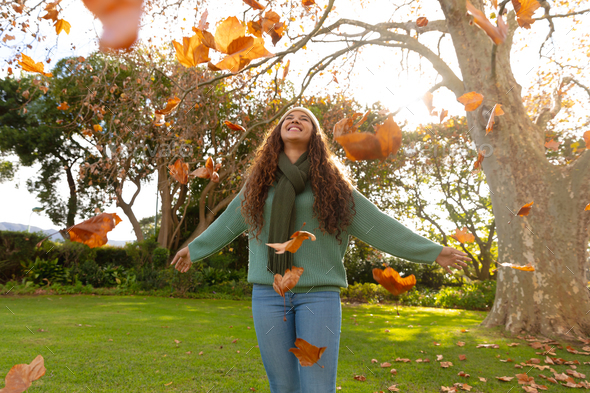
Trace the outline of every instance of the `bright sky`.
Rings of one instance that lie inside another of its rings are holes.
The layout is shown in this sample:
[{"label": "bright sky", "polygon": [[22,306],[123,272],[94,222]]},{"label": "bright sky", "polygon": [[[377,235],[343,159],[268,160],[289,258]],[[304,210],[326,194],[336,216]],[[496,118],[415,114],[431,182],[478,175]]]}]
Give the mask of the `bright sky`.
[{"label": "bright sky", "polygon": [[[357,58],[355,69],[347,82],[348,71],[338,75],[339,85],[332,81],[331,74],[314,80],[306,95],[328,91],[347,91],[360,102],[367,105],[380,101],[392,112],[402,107],[395,119],[398,125],[407,121],[409,130],[418,125],[437,120],[430,118],[421,98],[425,91],[434,85],[434,75],[428,61],[421,61],[423,75],[416,71],[403,72],[400,68],[400,53],[392,49],[380,47],[366,47]],[[46,19],[40,22],[42,35],[48,35],[47,39],[40,43],[33,41],[29,34],[26,41],[34,46],[25,53],[36,61],[45,61],[51,57],[51,64],[45,66],[46,72],[60,58],[68,56],[86,56],[98,48],[98,40],[102,31],[101,23],[85,8],[81,0],[63,0],[61,4],[64,10],[59,16],[72,24],[72,30],[69,35],[62,33],[56,38],[55,30]],[[536,81],[536,70],[546,60],[540,60],[537,52],[541,41],[548,33],[548,23],[538,20],[531,30],[517,29],[515,46],[523,49],[512,54],[513,70],[517,80],[523,87],[523,92]],[[7,222],[27,224],[31,210],[39,202],[26,190],[26,180],[34,177],[39,170],[38,166],[20,167],[13,181],[0,184],[0,192],[4,208],[0,210],[0,222]],[[165,24],[158,21],[142,28],[139,38],[163,37],[153,43],[181,41],[183,35],[192,35],[191,27],[196,26],[202,10],[190,9],[178,12],[183,17],[172,23]],[[339,17],[363,20],[368,23],[386,21],[394,12],[392,3],[380,1],[363,1],[363,8],[359,9],[358,3],[340,0],[337,4],[332,21]],[[315,44],[308,44],[308,49],[290,57],[290,68],[288,79],[294,81],[297,91],[307,65],[317,62],[334,44]],[[235,15],[240,19],[247,6],[237,0],[215,2],[215,8],[209,7],[209,31],[214,31],[215,24],[228,16]],[[139,219],[154,215],[156,208],[156,187],[154,178],[144,186],[133,207]],[[445,87],[434,93],[434,106],[443,106],[452,115],[464,114],[463,107]],[[122,210],[113,204],[106,212],[115,212],[124,220],[108,235],[111,240],[131,240],[135,238],[130,224]],[[573,34],[567,20],[556,20],[555,41],[561,43],[554,49],[565,54],[571,49],[567,44]],[[437,1],[424,2],[423,9],[429,11],[409,17],[400,10],[393,20],[400,22],[414,19],[418,16],[427,16],[429,20],[443,19]],[[6,75],[7,62],[17,54],[10,46],[4,45],[0,47],[0,78]],[[453,70],[460,76],[449,39],[444,39],[441,45],[442,58],[452,64]],[[45,229],[56,228],[43,212],[32,216],[31,225]],[[282,49],[285,42],[283,37],[275,49],[269,39],[265,39],[267,49],[274,53]],[[420,38],[425,42],[437,42],[439,34],[429,33]],[[296,27],[292,34],[301,33],[299,12],[296,13],[297,21],[292,24]],[[64,180],[61,185],[62,196],[67,198],[67,186]],[[410,67],[417,66],[417,57],[410,55]],[[133,192],[135,187],[130,187],[123,192],[128,199]],[[20,73],[20,67],[15,62],[11,66],[16,75]],[[303,25],[307,33],[313,25],[312,21]],[[24,38],[22,34],[15,40],[6,43],[13,44]],[[327,0],[317,0],[320,6],[327,4]],[[540,9],[535,15],[542,14]]]}]

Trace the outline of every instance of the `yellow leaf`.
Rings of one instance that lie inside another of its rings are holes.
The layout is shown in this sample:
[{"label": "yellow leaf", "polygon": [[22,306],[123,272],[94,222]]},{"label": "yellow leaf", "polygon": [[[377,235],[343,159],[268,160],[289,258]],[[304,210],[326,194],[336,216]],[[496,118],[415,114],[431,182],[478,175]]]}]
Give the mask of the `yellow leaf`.
[{"label": "yellow leaf", "polygon": [[63,19],[58,19],[55,24],[54,26],[55,26],[57,34],[60,34],[61,31],[65,31],[68,35],[70,33],[70,29],[71,27],[70,23]]}]

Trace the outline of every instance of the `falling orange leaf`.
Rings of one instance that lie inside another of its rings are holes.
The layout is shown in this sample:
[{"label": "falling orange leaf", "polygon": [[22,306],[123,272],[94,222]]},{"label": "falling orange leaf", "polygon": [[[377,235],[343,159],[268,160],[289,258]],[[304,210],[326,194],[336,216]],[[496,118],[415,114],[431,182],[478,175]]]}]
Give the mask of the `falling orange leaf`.
[{"label": "falling orange leaf", "polygon": [[5,386],[0,392],[5,393],[21,393],[28,389],[31,386],[32,382],[40,378],[45,375],[46,369],[44,366],[44,359],[42,355],[38,355],[30,364],[16,364],[10,369],[5,378]]},{"label": "falling orange leaf", "polygon": [[212,157],[208,157],[205,166],[197,169],[189,174],[189,176],[198,177],[202,178],[209,179],[214,182],[219,182],[219,176],[218,171],[221,167],[221,163],[217,163],[214,168]]},{"label": "falling orange leaf", "polygon": [[519,265],[514,265],[510,263],[499,263],[497,264],[503,266],[507,267],[510,267],[514,269],[525,271],[535,271],[534,265],[533,267],[530,262],[528,264],[523,266]]},{"label": "falling orange leaf", "polygon": [[428,19],[425,17],[419,17],[416,21],[416,25],[419,27],[423,27],[427,25],[428,23]]},{"label": "falling orange leaf", "polygon": [[470,233],[468,233],[468,229],[464,226],[462,230],[460,232],[456,227],[455,232],[455,234],[450,236],[451,237],[455,239],[461,243],[470,243],[474,241],[474,235]]},{"label": "falling orange leaf", "polygon": [[552,139],[550,141],[546,142],[544,146],[554,151],[557,151],[559,146],[561,143],[562,142],[558,142]]},{"label": "falling orange leaf", "polygon": [[448,114],[448,110],[444,109],[442,109],[439,119],[440,119],[439,122],[442,123],[442,121],[446,118]]},{"label": "falling orange leaf", "polygon": [[496,45],[503,43],[506,38],[508,31],[508,27],[501,16],[498,16],[497,21],[498,25],[496,26],[491,23],[487,18],[483,12],[476,8],[467,0],[466,0],[466,4],[468,12],[472,14],[474,18],[474,21],[478,27],[480,27]]},{"label": "falling orange leaf", "polygon": [[62,19],[60,19],[56,21],[54,25],[56,29],[56,33],[59,35],[61,31],[65,31],[68,35],[69,34],[71,27],[70,23]]},{"label": "falling orange leaf", "polygon": [[520,27],[530,29],[535,20],[532,18],[532,14],[540,7],[540,3],[536,0],[512,0],[513,7],[517,15],[517,21]]},{"label": "falling orange leaf", "polygon": [[35,63],[33,59],[25,54],[21,53],[22,60],[17,60],[18,64],[22,66],[23,71],[36,72],[48,77],[53,77],[52,73],[44,73],[44,66],[42,62]]},{"label": "falling orange leaf", "polygon": [[290,58],[285,64],[283,71],[282,80],[285,80],[286,76],[287,76],[290,64]]},{"label": "falling orange leaf", "polygon": [[[321,357],[323,353],[327,347],[317,347],[298,337],[295,341],[295,346],[298,348],[290,348],[289,351],[293,353],[299,360],[301,366],[313,366]],[[325,366],[319,366],[323,368]]]},{"label": "falling orange leaf", "polygon": [[62,102],[57,108],[57,109],[62,110],[66,110],[70,108],[67,102]]},{"label": "falling orange leaf", "polygon": [[353,161],[379,159],[383,162],[392,152],[395,156],[401,145],[402,135],[399,127],[392,118],[394,114],[390,114],[383,124],[375,126],[376,132],[375,134],[363,132],[354,132],[335,137],[335,140],[344,148],[347,158]]},{"label": "falling orange leaf", "polygon": [[82,243],[87,245],[91,248],[99,247],[107,243],[108,241],[106,234],[113,229],[114,229],[117,224],[123,220],[115,213],[102,213],[73,226],[69,231],[71,241]]},{"label": "falling orange leaf", "polygon": [[183,37],[182,44],[174,40],[172,42],[176,51],[176,57],[180,64],[188,68],[196,66],[198,64],[205,63],[211,60],[208,56],[209,54],[209,47],[204,44],[199,37],[199,33],[189,37]]},{"label": "falling orange leaf", "polygon": [[478,157],[473,167],[472,173],[475,173],[481,170],[481,165],[483,161],[484,157],[483,151],[478,151]]},{"label": "falling orange leaf", "polygon": [[495,116],[499,116],[504,114],[504,113],[501,107],[501,104],[495,104],[491,112],[486,128],[486,136],[490,131],[491,133],[493,125],[495,122]]},{"label": "falling orange leaf", "polygon": [[183,162],[183,160],[179,157],[173,165],[168,165],[169,170],[172,177],[176,180],[182,184],[188,184],[188,170],[189,168],[188,163]]},{"label": "falling orange leaf", "polygon": [[[292,234],[289,241],[282,243],[265,243],[270,247],[276,249],[275,254],[283,254],[286,250],[294,254],[301,246],[303,241],[309,239],[315,242],[316,238],[315,235],[309,232],[300,230]],[[305,221],[302,226],[305,226]]]},{"label": "falling orange leaf", "polygon": [[274,275],[273,288],[278,294],[284,297],[285,292],[295,287],[300,277],[304,271],[304,268],[298,267],[293,266],[292,269],[286,269],[283,275],[277,273]]},{"label": "falling orange leaf", "polygon": [[373,277],[374,279],[387,290],[394,295],[399,295],[406,292],[416,285],[416,279],[413,274],[406,277],[402,278],[397,271],[390,267],[388,267],[383,270],[376,268],[372,269]]},{"label": "falling orange leaf", "polygon": [[530,201],[532,202],[526,204],[521,207],[517,214],[518,215],[523,216],[527,216],[532,208],[534,201]]},{"label": "falling orange leaf", "polygon": [[266,7],[263,6],[255,0],[243,0],[244,3],[252,7],[253,9],[258,10],[262,10]]},{"label": "falling orange leaf", "polygon": [[161,114],[168,115],[177,107],[181,100],[181,99],[175,96],[176,97],[171,98],[167,100],[167,103],[165,108],[161,110],[155,110],[156,115],[157,114]]},{"label": "falling orange leaf", "polygon": [[464,94],[457,99],[460,103],[464,104],[466,112],[469,112],[474,110],[480,106],[483,100],[484,96],[473,91]]},{"label": "falling orange leaf", "polygon": [[583,137],[585,141],[586,145],[586,148],[590,150],[590,131],[586,131],[585,133],[584,131]]},{"label": "falling orange leaf", "polygon": [[422,98],[423,101],[427,107],[430,115],[433,115],[433,112],[435,115],[439,115],[438,114],[435,110],[434,112],[433,101],[433,94],[429,91],[427,91]]},{"label": "falling orange leaf", "polygon": [[128,0],[124,1],[114,0],[82,0],[85,5],[95,16],[99,18],[103,25],[103,33],[99,45],[101,51],[108,49],[127,49],[133,45],[137,39],[140,19],[142,14],[142,6],[143,0]]},{"label": "falling orange leaf", "polygon": [[225,119],[224,124],[227,126],[231,129],[237,131],[246,131],[246,130],[243,126],[235,124]]},{"label": "falling orange leaf", "polygon": [[94,124],[93,127],[93,129],[96,131],[94,132],[98,132],[102,131],[102,127],[98,124]]}]

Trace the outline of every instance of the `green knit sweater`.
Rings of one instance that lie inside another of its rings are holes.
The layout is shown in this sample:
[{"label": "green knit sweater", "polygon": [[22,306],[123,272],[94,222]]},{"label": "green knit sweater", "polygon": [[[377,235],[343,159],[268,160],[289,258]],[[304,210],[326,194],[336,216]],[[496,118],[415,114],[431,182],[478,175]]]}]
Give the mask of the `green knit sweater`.
[{"label": "green knit sweater", "polygon": [[[341,287],[348,287],[343,259],[347,249],[350,234],[377,249],[403,259],[418,263],[433,264],[444,247],[415,233],[392,217],[386,214],[354,188],[353,193],[356,213],[353,217],[352,224],[341,234],[342,244],[338,244],[335,235],[325,234],[321,232],[317,218],[312,217],[314,196],[311,186],[308,182],[304,191],[296,196],[295,206],[296,214],[295,229],[299,230],[304,222],[307,222],[303,229],[314,234],[317,241],[304,240],[298,251],[294,253],[293,266],[303,267],[304,271],[297,284],[292,290],[293,293],[304,293],[320,291],[340,291]],[[194,262],[216,253],[249,228],[240,212],[240,206],[243,195],[243,188],[225,210],[204,232],[189,244],[190,260]],[[264,224],[258,242],[255,238],[249,239],[249,248],[248,282],[266,285],[273,285],[274,275],[267,268],[268,254],[267,238],[275,183],[269,189],[264,209]]]}]

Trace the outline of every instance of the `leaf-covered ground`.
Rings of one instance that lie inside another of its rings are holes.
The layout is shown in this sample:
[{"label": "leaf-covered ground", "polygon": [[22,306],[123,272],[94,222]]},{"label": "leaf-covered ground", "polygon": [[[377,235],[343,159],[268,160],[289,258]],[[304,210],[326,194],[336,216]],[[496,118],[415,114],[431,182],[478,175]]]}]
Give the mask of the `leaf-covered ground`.
[{"label": "leaf-covered ground", "polygon": [[[52,295],[48,296],[4,296],[0,298],[3,306],[0,334],[0,388],[7,371],[17,363],[29,363],[40,353],[45,359],[46,374],[34,382],[27,392],[215,392],[270,392],[257,344],[249,301],[206,300],[129,296]],[[343,392],[387,392],[393,385],[402,392],[439,392],[442,386],[451,387],[458,382],[468,384],[473,392],[510,392],[524,391],[515,374],[526,374],[552,392],[570,391],[570,388],[542,379],[539,374],[554,378],[553,372],[526,365],[518,369],[515,365],[533,358],[541,360],[537,366],[546,366],[545,357],[525,340],[503,336],[499,330],[486,330],[476,327],[485,317],[485,312],[402,307],[398,317],[394,307],[386,305],[344,305],[337,384]],[[590,356],[570,353],[565,349],[568,344],[581,352],[584,344],[579,342],[551,346],[556,354],[548,356],[577,362],[575,371],[582,374],[590,373]],[[572,376],[574,370],[571,365],[550,365],[558,374],[565,373],[578,383],[585,379]],[[479,344],[497,344],[499,348],[475,348]],[[495,378],[504,376],[514,377],[509,383]],[[451,362],[453,366],[441,367],[441,362]],[[466,378],[458,375],[462,371],[470,376]],[[427,358],[431,362],[415,362]],[[399,357],[411,362],[396,361]]]}]

